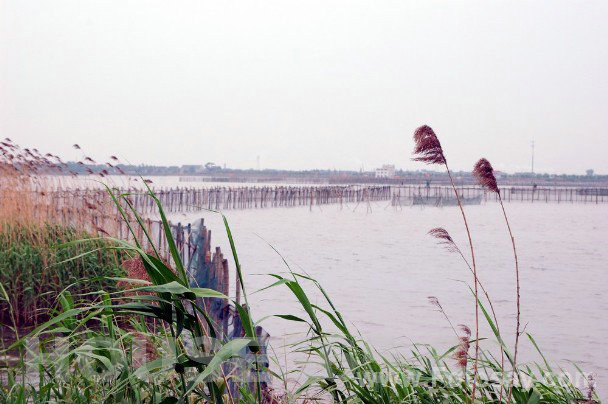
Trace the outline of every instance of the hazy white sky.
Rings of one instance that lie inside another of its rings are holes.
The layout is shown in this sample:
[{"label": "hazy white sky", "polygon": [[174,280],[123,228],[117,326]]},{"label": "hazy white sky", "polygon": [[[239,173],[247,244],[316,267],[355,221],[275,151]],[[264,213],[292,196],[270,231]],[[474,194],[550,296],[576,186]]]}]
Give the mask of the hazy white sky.
[{"label": "hazy white sky", "polygon": [[239,168],[255,167],[259,155],[262,168],[307,168],[368,169],[388,162],[405,169],[422,168],[422,164],[410,161],[413,129],[427,123],[437,131],[453,169],[469,169],[480,156],[488,157],[497,169],[508,171],[530,170],[530,140],[536,140],[536,171],[581,173],[588,168],[608,174],[608,1],[362,1],[290,0],[256,1],[0,0],[0,136],[72,159],[80,157],[70,146],[77,142],[99,161],[114,153],[134,163],[197,164],[209,161]]}]

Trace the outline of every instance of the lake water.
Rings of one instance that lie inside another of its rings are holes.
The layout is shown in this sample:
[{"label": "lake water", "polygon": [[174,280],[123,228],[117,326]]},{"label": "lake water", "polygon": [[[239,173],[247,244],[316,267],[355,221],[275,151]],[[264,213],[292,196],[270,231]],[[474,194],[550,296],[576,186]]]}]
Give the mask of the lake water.
[{"label": "lake water", "polygon": [[[437,297],[454,324],[474,325],[474,302],[463,280],[471,283],[472,276],[458,255],[446,251],[426,234],[429,229],[440,226],[447,229],[467,256],[468,248],[460,214],[456,207],[430,208],[407,207],[397,211],[383,202],[371,204],[371,214],[365,205],[342,207],[330,205],[319,208],[286,208],[227,212],[243,269],[249,293],[271,283],[273,279],[262,274],[285,272],[285,263],[266,243],[272,244],[287,260],[294,271],[304,271],[321,282],[345,317],[363,336],[380,350],[395,349],[407,353],[413,342],[429,343],[441,351],[455,344],[455,337],[445,319],[427,300],[428,295]],[[602,395],[606,395],[608,375],[608,296],[605,291],[608,284],[608,205],[512,203],[506,205],[519,252],[522,290],[522,327],[534,336],[544,353],[555,363],[567,366],[567,360],[576,361],[585,371],[594,373]],[[492,297],[506,341],[512,345],[515,325],[515,280],[510,240],[498,204],[489,203],[466,208],[472,231],[478,264],[479,277]],[[250,296],[254,317],[259,318],[273,314],[298,312],[299,306],[284,286]],[[186,221],[204,217],[208,226],[213,230],[212,244],[221,246],[225,254],[229,256],[229,245],[218,216],[210,213],[194,213],[173,218]],[[278,347],[283,337],[297,329],[292,322],[271,318],[263,322]],[[520,339],[521,361],[541,361],[526,336]],[[493,341],[489,327],[483,327],[480,334]],[[493,342],[485,341],[481,345],[492,349]]]}]

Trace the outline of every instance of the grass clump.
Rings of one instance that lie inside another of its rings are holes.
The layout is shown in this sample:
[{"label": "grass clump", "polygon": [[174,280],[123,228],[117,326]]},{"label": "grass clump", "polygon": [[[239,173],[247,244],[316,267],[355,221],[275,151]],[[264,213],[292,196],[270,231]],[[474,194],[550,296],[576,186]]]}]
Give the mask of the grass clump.
[{"label": "grass clump", "polygon": [[[48,319],[50,310],[56,303],[56,299],[63,290],[68,289],[79,296],[97,290],[114,291],[114,282],[107,279],[122,276],[124,272],[120,265],[119,258],[115,252],[107,248],[107,242],[100,240],[92,240],[88,234],[70,227],[64,227],[57,225],[48,224],[31,226],[13,225],[6,225],[0,228],[0,281],[8,297],[0,301],[0,322],[30,327]],[[86,238],[91,240],[85,245],[72,242]]]}]

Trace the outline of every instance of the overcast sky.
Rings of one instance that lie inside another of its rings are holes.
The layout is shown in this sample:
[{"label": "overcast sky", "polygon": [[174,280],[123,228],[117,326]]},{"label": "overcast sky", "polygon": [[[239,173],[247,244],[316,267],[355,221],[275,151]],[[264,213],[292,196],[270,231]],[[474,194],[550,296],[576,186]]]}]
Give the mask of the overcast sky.
[{"label": "overcast sky", "polygon": [[388,162],[405,169],[424,168],[420,163],[410,161],[413,129],[424,123],[435,128],[453,169],[470,169],[478,157],[486,156],[498,170],[529,171],[532,139],[536,142],[536,171],[580,173],[589,168],[608,175],[608,1],[364,1],[290,0],[256,1],[0,0],[0,136],[72,159],[81,157],[70,146],[78,142],[92,157],[102,161],[114,153],[133,163],[168,164],[201,164],[209,161],[239,168],[255,167],[259,155],[261,168],[304,168],[369,169]]}]

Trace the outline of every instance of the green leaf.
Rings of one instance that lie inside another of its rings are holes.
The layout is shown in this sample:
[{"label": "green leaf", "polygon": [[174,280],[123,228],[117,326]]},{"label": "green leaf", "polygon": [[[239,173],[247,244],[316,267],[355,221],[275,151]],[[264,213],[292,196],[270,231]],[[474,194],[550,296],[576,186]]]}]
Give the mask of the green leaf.
[{"label": "green leaf", "polygon": [[135,289],[134,290],[142,291],[146,292],[169,293],[179,295],[185,294],[191,292],[189,289],[176,281],[173,281],[168,283],[152,286],[147,286]]},{"label": "green leaf", "polygon": [[529,404],[536,404],[540,403],[541,396],[540,395],[536,390],[532,390],[531,394],[527,402]]},{"label": "green leaf", "polygon": [[313,322],[315,326],[314,332],[321,333],[321,326],[318,318],[315,313],[312,305],[306,294],[299,284],[295,281],[291,281],[286,283],[286,284],[296,297]]},{"label": "green leaf", "polygon": [[287,314],[283,314],[285,315],[278,314],[273,316],[278,317],[287,320],[301,322],[307,323],[307,321],[299,317],[293,315]]},{"label": "green leaf", "polygon": [[167,265],[157,258],[153,256],[146,254],[140,254],[144,264],[146,270],[152,281],[156,284],[164,284],[169,283],[174,281],[184,285],[181,281],[173,272]]},{"label": "green leaf", "polygon": [[170,252],[178,272],[180,274],[182,283],[188,284],[188,278],[186,273],[174,240],[169,223],[166,217],[164,210],[160,201],[145,181],[141,178],[148,190],[148,194],[152,197],[156,204],[158,208],[162,223],[166,239],[169,246]]},{"label": "green leaf", "polygon": [[177,324],[176,333],[176,338],[179,338],[183,330],[184,326],[184,312],[180,310],[176,310],[176,320]]},{"label": "green leaf", "polygon": [[190,291],[194,293],[198,298],[213,298],[228,299],[228,297],[220,292],[217,291],[212,289],[204,288],[191,288]]},{"label": "green leaf", "polygon": [[204,370],[194,381],[186,393],[187,396],[196,386],[202,382],[215,371],[216,371],[223,362],[235,356],[250,343],[250,339],[233,339],[224,345],[214,356],[207,367]]},{"label": "green leaf", "polygon": [[238,312],[247,337],[254,338],[255,338],[255,334],[253,326],[253,324],[247,311],[239,304],[235,302],[234,303]]}]

